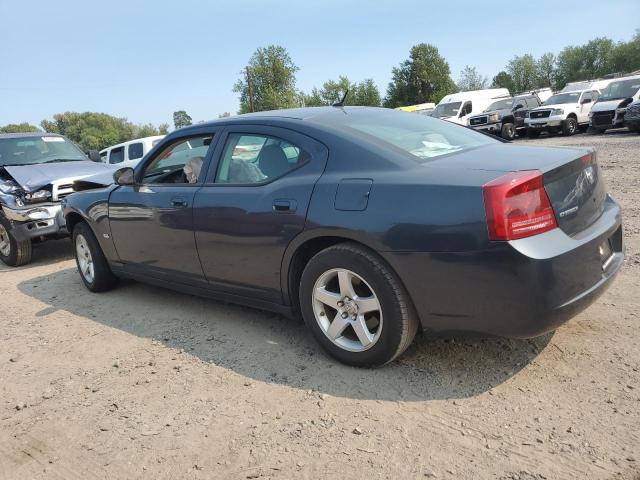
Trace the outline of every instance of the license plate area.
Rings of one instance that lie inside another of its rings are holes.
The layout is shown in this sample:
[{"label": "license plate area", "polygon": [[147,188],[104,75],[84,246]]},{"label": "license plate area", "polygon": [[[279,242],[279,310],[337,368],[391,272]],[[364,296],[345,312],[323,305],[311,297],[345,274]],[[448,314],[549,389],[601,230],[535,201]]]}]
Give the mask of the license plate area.
[{"label": "license plate area", "polygon": [[598,250],[599,252],[601,262],[602,270],[606,270],[614,258],[614,254],[610,239],[608,239],[600,245]]}]

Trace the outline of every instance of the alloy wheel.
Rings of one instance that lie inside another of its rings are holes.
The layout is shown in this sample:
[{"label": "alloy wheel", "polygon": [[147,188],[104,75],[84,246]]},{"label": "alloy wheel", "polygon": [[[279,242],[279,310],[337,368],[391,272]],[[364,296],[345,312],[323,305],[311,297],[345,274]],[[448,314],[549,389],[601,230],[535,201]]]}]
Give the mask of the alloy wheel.
[{"label": "alloy wheel", "polygon": [[93,283],[94,279],[94,268],[93,259],[86,240],[82,234],[78,234],[76,238],[76,254],[80,271],[84,278],[89,283]]},{"label": "alloy wheel", "polygon": [[5,225],[0,224],[0,254],[5,257],[9,256],[11,252],[11,244],[9,234],[4,226]]},{"label": "alloy wheel", "polygon": [[329,270],[322,274],[315,283],[313,291],[313,309],[316,321],[323,332],[331,342],[345,350],[353,352],[362,352],[372,347],[379,340],[383,325],[383,316],[379,299],[369,284],[359,275],[347,269],[338,268]]}]

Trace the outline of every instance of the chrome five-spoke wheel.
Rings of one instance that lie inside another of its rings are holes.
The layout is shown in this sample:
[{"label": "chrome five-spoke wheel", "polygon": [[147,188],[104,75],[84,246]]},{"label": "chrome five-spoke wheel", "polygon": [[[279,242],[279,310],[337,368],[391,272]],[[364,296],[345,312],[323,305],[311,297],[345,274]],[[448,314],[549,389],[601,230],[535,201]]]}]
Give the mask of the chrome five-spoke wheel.
[{"label": "chrome five-spoke wheel", "polygon": [[86,238],[81,234],[77,234],[75,244],[76,250],[76,254],[80,271],[86,281],[91,284],[94,280],[94,265],[92,256]]},{"label": "chrome five-spoke wheel", "polygon": [[383,323],[383,317],[380,302],[376,294],[368,283],[359,275],[347,269],[337,268],[326,271],[316,281],[313,291],[313,309],[316,320],[320,328],[331,342],[343,349],[353,352],[360,352],[371,348],[378,340],[382,331]]}]

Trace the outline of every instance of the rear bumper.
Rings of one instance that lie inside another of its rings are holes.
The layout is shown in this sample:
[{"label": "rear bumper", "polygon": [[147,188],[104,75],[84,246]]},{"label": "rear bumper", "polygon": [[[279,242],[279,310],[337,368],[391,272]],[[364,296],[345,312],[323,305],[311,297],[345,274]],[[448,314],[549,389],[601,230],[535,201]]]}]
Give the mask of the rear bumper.
[{"label": "rear bumper", "polygon": [[2,211],[6,218],[10,221],[12,226],[11,233],[18,241],[21,241],[42,236],[67,234],[66,225],[60,204],[48,204],[16,209],[2,206]]},{"label": "rear bumper", "polygon": [[[386,254],[387,259],[404,280],[425,330],[440,332],[463,331],[517,338],[534,337],[553,330],[588,307],[609,286],[621,267],[624,259],[620,208],[609,196],[604,214],[586,231],[573,237],[568,236],[558,229],[525,239],[508,242],[493,242],[488,250],[468,252],[417,253],[413,252]],[[604,267],[599,248],[606,241],[610,241],[613,255]]]}]

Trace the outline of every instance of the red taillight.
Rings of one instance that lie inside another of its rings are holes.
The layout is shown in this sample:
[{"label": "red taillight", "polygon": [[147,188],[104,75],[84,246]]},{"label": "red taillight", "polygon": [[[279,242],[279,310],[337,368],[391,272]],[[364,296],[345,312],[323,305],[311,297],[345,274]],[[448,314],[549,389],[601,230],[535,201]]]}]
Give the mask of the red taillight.
[{"label": "red taillight", "polygon": [[541,171],[529,171],[513,172],[498,178],[484,185],[483,191],[489,236],[490,240],[513,240],[534,235],[557,228],[557,222],[550,202],[544,187],[543,177]]}]

